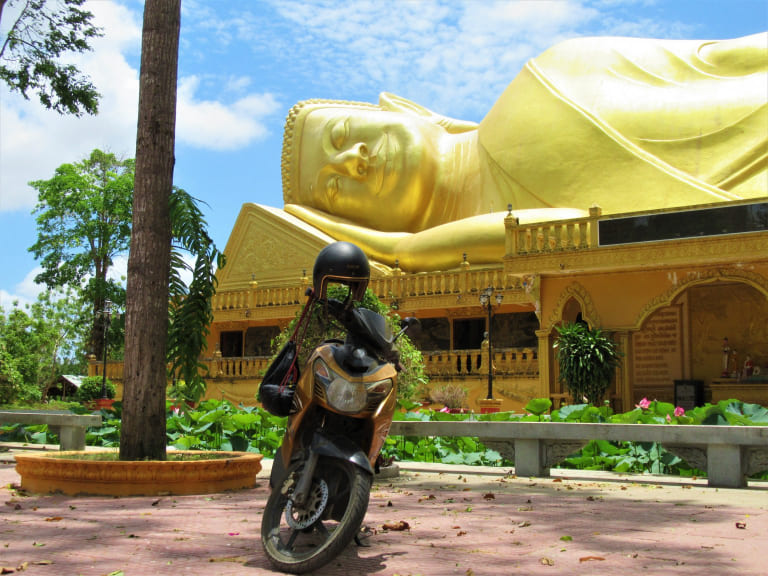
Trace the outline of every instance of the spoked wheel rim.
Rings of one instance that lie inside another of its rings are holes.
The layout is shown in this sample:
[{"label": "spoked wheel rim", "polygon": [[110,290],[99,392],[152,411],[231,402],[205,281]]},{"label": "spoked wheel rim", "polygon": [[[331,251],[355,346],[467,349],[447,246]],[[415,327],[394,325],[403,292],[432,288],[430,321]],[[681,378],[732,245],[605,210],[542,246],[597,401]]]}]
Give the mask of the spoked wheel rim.
[{"label": "spoked wheel rim", "polygon": [[299,506],[290,501],[298,468],[290,469],[283,487],[275,487],[267,503],[262,521],[262,544],[272,563],[283,571],[298,573],[314,570],[334,558],[356,535],[367,509],[371,483],[371,476],[347,461],[321,458],[305,505]]}]

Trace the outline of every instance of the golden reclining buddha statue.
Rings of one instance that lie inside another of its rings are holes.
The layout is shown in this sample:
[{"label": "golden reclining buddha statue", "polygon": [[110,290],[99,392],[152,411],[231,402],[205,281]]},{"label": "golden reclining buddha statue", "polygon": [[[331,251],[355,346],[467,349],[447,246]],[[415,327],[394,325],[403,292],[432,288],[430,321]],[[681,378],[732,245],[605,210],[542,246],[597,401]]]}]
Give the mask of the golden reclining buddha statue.
[{"label": "golden reclining buddha statue", "polygon": [[446,270],[458,266],[465,251],[473,263],[499,262],[504,254],[504,222],[508,205],[522,224],[584,216],[591,205],[599,205],[605,214],[669,208],[768,196],[768,32],[740,38],[720,41],[657,40],[629,38],[580,38],[562,42],[529,61],[479,124],[446,118],[411,101],[383,92],[378,104],[308,99],[291,108],[285,127],[282,163],[284,211],[332,237],[357,243],[376,261],[408,271]]}]

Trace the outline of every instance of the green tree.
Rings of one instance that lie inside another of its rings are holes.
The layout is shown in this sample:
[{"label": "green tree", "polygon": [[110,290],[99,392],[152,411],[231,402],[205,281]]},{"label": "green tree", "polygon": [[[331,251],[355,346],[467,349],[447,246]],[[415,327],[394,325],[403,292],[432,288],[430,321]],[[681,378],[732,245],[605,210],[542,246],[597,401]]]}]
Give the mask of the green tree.
[{"label": "green tree", "polygon": [[120,460],[166,460],[166,419],[165,408],[169,270],[171,262],[171,226],[170,203],[174,161],[176,97],[181,0],[145,0],[144,11],[136,151],[136,178],[133,209],[134,218],[129,259],[126,307],[126,342],[124,391],[120,449]]},{"label": "green tree", "polygon": [[573,399],[578,403],[584,400],[594,405],[600,405],[614,378],[621,354],[613,340],[598,328],[591,329],[584,323],[578,322],[556,327],[558,335],[554,344],[559,370],[559,378],[566,386]]},{"label": "green tree", "polygon": [[58,294],[42,293],[33,304],[22,307],[16,303],[7,313],[0,307],[0,403],[23,402],[35,402],[45,398],[49,389],[63,372],[81,373],[84,366],[84,359],[81,353],[82,340],[85,332],[80,321],[82,301],[73,293]]},{"label": "green tree", "polygon": [[[83,286],[82,297],[91,307],[82,316],[90,325],[89,351],[100,358],[104,347],[105,316],[101,313],[107,297],[121,309],[125,301],[125,290],[119,283],[106,278],[115,257],[127,251],[130,239],[135,172],[133,159],[117,160],[114,155],[95,150],[82,163],[61,165],[52,179],[32,183],[38,190],[40,199],[37,208],[38,240],[30,249],[43,264],[43,271],[35,279],[51,288]],[[172,187],[169,202],[172,242],[168,305],[170,313],[167,359],[171,366],[171,377],[184,380],[187,399],[198,400],[205,390],[204,365],[198,363],[212,317],[211,299],[216,285],[215,270],[224,266],[224,259],[207,233],[207,225],[196,199],[180,187]],[[112,358],[121,357],[125,316],[117,313],[109,324],[109,351]],[[191,271],[192,282],[187,286],[181,276]]]},{"label": "green tree", "polygon": [[18,16],[9,29],[0,47],[0,79],[6,83],[11,90],[19,92],[25,99],[29,99],[28,92],[36,92],[42,105],[61,114],[69,113],[78,116],[97,113],[99,95],[89,78],[81,73],[74,65],[65,63],[62,58],[66,53],[82,53],[92,50],[90,43],[93,39],[102,35],[101,29],[92,24],[93,13],[80,8],[86,0],[0,0],[0,20],[4,8],[19,6]]},{"label": "green tree", "polygon": [[134,159],[120,160],[113,154],[96,149],[82,162],[60,165],[53,178],[29,183],[38,191],[38,203],[33,212],[36,216],[38,241],[28,249],[40,261],[43,271],[34,279],[52,289],[60,289],[66,286],[83,286],[84,297],[91,303],[91,326],[88,350],[99,357],[104,346],[104,316],[100,313],[104,308],[105,300],[109,299],[120,309],[125,303],[125,290],[119,283],[107,278],[115,257],[128,251],[130,238],[134,181]]}]

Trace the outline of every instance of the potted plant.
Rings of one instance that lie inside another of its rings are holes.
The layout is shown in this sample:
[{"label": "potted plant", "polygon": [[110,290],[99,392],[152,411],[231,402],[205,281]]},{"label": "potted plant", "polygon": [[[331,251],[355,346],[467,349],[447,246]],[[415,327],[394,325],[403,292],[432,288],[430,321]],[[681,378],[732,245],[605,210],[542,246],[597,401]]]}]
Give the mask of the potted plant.
[{"label": "potted plant", "polygon": [[[90,376],[83,379],[75,395],[75,399],[86,406],[95,407],[99,405],[98,407],[110,407],[116,394],[116,388],[110,379],[103,380],[101,376]],[[104,386],[104,390],[102,393],[102,386]],[[105,402],[100,402],[103,400],[109,400]]]},{"label": "potted plant", "polygon": [[430,392],[430,399],[432,403],[442,404],[451,412],[461,412],[467,405],[468,392],[465,388],[457,384],[447,384],[438,387]]},{"label": "potted plant", "polygon": [[577,403],[582,401],[595,405],[600,405],[613,380],[621,355],[614,341],[601,330],[597,328],[591,329],[584,323],[569,323],[556,327],[558,336],[554,344],[559,370],[560,381],[564,383],[569,393]]}]

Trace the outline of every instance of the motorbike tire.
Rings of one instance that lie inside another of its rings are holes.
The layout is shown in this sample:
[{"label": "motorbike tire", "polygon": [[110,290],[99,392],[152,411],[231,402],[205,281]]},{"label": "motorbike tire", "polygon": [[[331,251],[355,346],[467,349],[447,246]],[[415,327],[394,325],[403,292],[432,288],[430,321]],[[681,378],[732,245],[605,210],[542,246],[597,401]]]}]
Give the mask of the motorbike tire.
[{"label": "motorbike tire", "polygon": [[336,458],[320,457],[313,478],[310,492],[313,496],[303,509],[294,509],[289,497],[304,462],[295,463],[289,468],[282,486],[274,486],[265,506],[261,527],[261,538],[264,551],[273,566],[284,572],[299,574],[313,571],[331,561],[353,540],[360,528],[367,510],[373,476],[350,462]]}]

